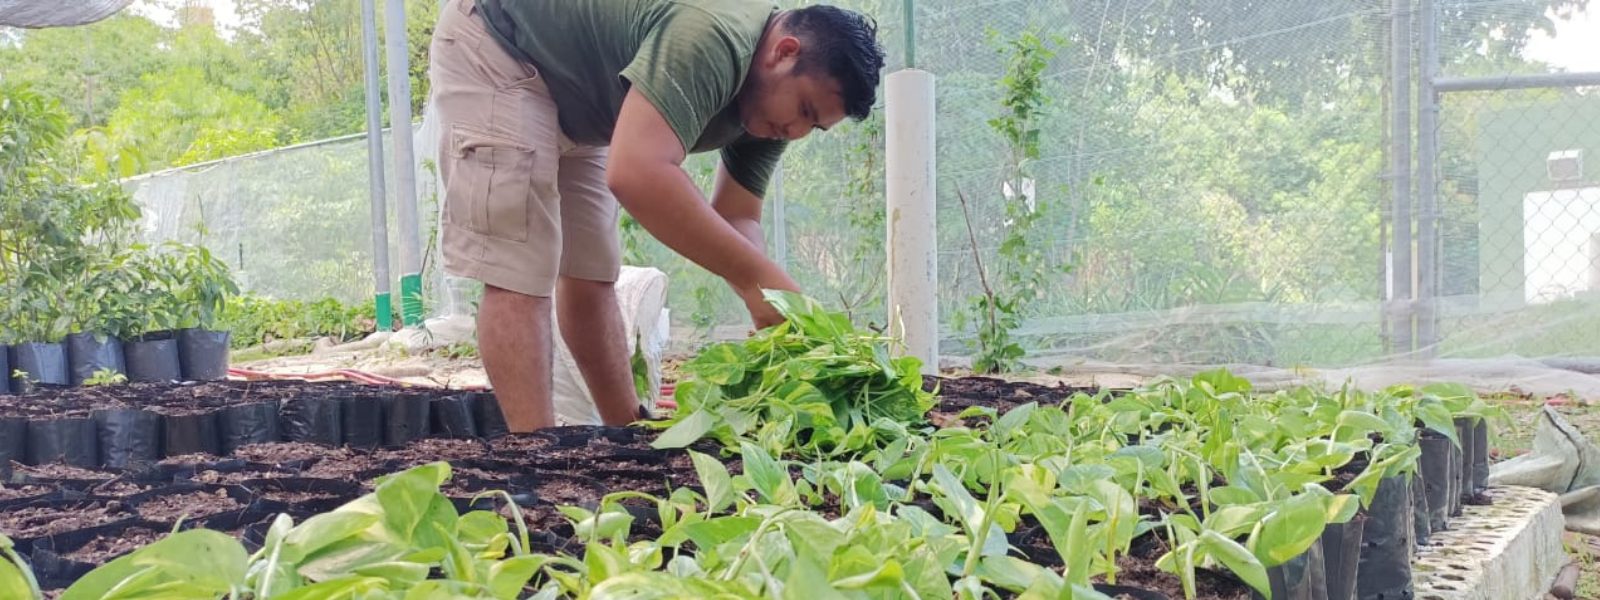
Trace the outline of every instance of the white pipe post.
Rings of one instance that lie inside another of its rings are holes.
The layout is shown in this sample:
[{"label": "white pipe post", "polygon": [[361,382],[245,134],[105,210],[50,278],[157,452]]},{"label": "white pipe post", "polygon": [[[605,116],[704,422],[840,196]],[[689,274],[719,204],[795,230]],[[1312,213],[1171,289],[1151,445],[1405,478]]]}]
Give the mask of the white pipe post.
[{"label": "white pipe post", "polygon": [[418,225],[411,102],[411,93],[405,7],[404,0],[387,0],[384,39],[386,51],[391,132],[394,154],[395,193],[400,245],[402,318],[405,326],[410,327],[422,324],[420,235]]},{"label": "white pipe post", "polygon": [[886,173],[888,265],[888,317],[890,334],[903,344],[903,352],[922,360],[924,374],[936,374],[938,367],[939,322],[937,302],[935,80],[931,72],[905,68],[886,77]]},{"label": "white pipe post", "polygon": [[363,45],[369,174],[375,292],[375,312],[378,331],[392,331],[392,303],[390,279],[389,250],[383,161],[382,126],[381,68],[379,60],[375,0],[362,0]]}]

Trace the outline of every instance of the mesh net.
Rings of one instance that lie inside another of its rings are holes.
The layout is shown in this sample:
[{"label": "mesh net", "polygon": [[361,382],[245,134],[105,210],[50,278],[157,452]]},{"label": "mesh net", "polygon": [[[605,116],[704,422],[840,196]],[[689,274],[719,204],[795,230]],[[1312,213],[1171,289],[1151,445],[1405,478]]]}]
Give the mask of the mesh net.
[{"label": "mesh net", "polygon": [[[1391,5],[1387,0],[1344,0],[1316,3],[1234,0],[1189,0],[1152,7],[1134,1],[925,0],[915,3],[916,66],[938,75],[938,232],[941,322],[946,356],[969,353],[974,336],[972,307],[985,279],[1018,303],[1018,340],[1040,364],[1237,364],[1338,367],[1371,363],[1397,354],[1392,318],[1395,273],[1419,272],[1394,266],[1391,143]],[[1447,93],[1438,115],[1437,355],[1447,358],[1600,356],[1600,183],[1581,163],[1600,152],[1600,97],[1579,89]],[[366,301],[372,290],[364,139],[357,137],[143,177],[130,183],[142,203],[154,208],[153,237],[191,236],[184,227],[204,217],[208,244],[239,267],[248,288],[276,295]],[[764,215],[770,251],[811,294],[876,327],[884,321],[883,117],[880,109],[870,119],[811,136],[788,153]],[[1556,67],[1523,58],[1524,31],[1547,29],[1546,38],[1576,35],[1553,25],[1587,15],[1564,2],[1437,0],[1442,76],[1548,72]],[[675,341],[688,345],[709,338],[741,335],[748,329],[742,305],[719,279],[672,253],[624,218],[625,261],[667,271]],[[1036,156],[1028,157],[991,121],[1003,115],[1014,43],[1024,31],[1037,34],[1050,55],[1043,72]],[[465,311],[472,287],[436,273],[436,173],[426,118],[417,139],[430,311]],[[877,18],[893,71],[905,63],[904,2],[840,0]],[[708,189],[716,157],[697,154],[686,167]]]}]

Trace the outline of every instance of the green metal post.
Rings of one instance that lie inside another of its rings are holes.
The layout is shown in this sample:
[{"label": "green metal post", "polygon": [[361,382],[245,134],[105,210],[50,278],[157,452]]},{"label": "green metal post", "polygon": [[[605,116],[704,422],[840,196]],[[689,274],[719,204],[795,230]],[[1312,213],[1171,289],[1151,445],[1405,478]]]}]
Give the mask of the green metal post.
[{"label": "green metal post", "polygon": [[391,295],[388,291],[376,294],[375,299],[376,321],[378,331],[393,331],[393,312]]},{"label": "green metal post", "polygon": [[915,68],[916,63],[915,56],[915,30],[914,7],[914,0],[904,0],[903,5],[905,32],[905,44],[906,68],[909,69]]}]

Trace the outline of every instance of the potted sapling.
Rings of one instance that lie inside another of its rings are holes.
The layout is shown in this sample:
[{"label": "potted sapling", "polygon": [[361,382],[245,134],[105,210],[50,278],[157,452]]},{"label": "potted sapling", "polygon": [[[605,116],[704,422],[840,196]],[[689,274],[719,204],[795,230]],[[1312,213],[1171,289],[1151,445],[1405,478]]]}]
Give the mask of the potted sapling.
[{"label": "potted sapling", "polygon": [[[14,343],[9,346],[8,358],[11,389],[20,391],[33,384],[68,385],[66,348],[63,343],[71,318],[60,311],[54,300],[54,286],[31,286],[26,284],[10,298],[11,308],[8,329],[12,334]],[[18,377],[19,372],[26,376]]]},{"label": "potted sapling", "polygon": [[177,337],[183,379],[199,381],[224,379],[227,373],[230,332],[216,329],[216,318],[227,297],[238,293],[238,289],[226,265],[211,255],[204,247],[193,245],[169,244],[177,253],[176,284],[182,311]]},{"label": "potted sapling", "polygon": [[125,269],[130,254],[121,253],[103,262],[91,260],[82,273],[83,279],[63,290],[74,315],[74,332],[66,337],[70,384],[79,387],[103,372],[125,375],[126,366],[121,337],[126,334],[138,317],[137,299],[132,296],[133,278]]},{"label": "potted sapling", "polygon": [[129,380],[139,382],[160,382],[175,381],[183,379],[178,341],[175,332],[183,306],[173,286],[177,262],[170,254],[146,253],[128,269],[135,275],[137,285],[133,287],[132,295],[137,298],[140,311],[130,328],[123,344]]}]

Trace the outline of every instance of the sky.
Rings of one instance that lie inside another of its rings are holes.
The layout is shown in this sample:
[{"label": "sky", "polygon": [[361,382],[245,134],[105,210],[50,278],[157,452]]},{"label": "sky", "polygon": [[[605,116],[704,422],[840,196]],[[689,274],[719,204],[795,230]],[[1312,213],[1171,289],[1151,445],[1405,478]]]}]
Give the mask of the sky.
[{"label": "sky", "polygon": [[[1565,71],[1600,71],[1600,1],[1586,12],[1578,13],[1569,21],[1556,20],[1557,34],[1553,37],[1537,31],[1524,53],[1527,58],[1543,61]],[[239,19],[234,0],[199,0],[203,3],[212,7],[220,29],[224,36],[231,37],[231,30],[239,25]],[[148,0],[137,0],[131,9],[160,21],[170,21],[171,12],[153,4]],[[381,11],[385,0],[374,0]]]}]

